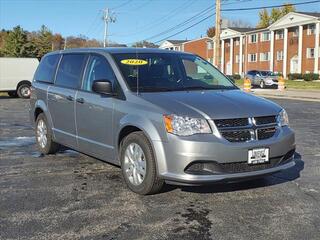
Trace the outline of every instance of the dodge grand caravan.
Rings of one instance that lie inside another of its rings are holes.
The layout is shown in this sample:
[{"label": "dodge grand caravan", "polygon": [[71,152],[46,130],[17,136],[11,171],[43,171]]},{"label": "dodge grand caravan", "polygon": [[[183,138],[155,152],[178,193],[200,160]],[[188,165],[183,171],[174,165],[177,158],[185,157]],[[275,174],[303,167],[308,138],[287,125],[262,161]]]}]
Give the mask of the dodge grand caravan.
[{"label": "dodge grand caravan", "polygon": [[230,182],[259,177],[294,166],[295,139],[293,131],[288,127],[288,117],[286,111],[273,102],[242,92],[231,81],[208,62],[197,56],[186,53],[154,49],[106,48],[104,49],[91,49],[69,50],[47,54],[42,60],[36,72],[32,83],[30,116],[35,128],[36,140],[39,150],[44,154],[54,154],[62,145],[121,167],[125,182],[132,191],[141,194],[150,194],[158,192],[164,183],[186,185],[198,185],[215,182]]}]

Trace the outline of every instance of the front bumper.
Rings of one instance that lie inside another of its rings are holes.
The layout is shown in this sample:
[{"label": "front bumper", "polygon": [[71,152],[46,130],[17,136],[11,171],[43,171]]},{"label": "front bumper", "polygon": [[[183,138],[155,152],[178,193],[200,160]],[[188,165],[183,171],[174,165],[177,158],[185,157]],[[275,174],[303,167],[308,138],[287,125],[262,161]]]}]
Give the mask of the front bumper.
[{"label": "front bumper", "polygon": [[159,174],[162,178],[171,183],[188,184],[197,185],[214,182],[228,182],[237,181],[242,179],[258,177],[280,171],[294,166],[293,155],[283,163],[273,165],[264,169],[255,170],[251,171],[218,173],[200,174],[190,174],[185,169],[192,163],[201,161],[222,164],[235,163],[246,164],[248,157],[248,149],[266,147],[270,149],[269,155],[270,159],[275,158],[280,158],[284,156],[295,148],[295,139],[293,131],[289,127],[284,127],[279,129],[275,135],[270,139],[240,143],[233,143],[221,138],[221,139],[211,134],[201,135],[195,135],[188,137],[180,137],[172,135],[168,135],[168,142],[153,141],[157,161]]},{"label": "front bumper", "polygon": [[278,81],[270,80],[266,80],[264,81],[266,86],[278,86]]}]

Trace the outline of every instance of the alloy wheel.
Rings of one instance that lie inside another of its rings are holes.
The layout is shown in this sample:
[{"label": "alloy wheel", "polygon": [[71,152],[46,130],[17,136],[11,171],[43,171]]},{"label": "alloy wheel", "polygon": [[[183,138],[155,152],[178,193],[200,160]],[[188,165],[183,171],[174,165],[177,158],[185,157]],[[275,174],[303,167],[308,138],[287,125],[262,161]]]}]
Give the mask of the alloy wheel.
[{"label": "alloy wheel", "polygon": [[127,177],[130,182],[131,183],[136,186],[140,185],[143,181],[146,175],[146,158],[144,153],[141,147],[136,143],[132,143],[127,146],[127,147],[125,151],[124,162],[124,166],[123,166]]},{"label": "alloy wheel", "polygon": [[37,127],[37,138],[38,144],[39,144],[41,148],[45,148],[47,144],[48,139],[47,138],[47,127],[45,123],[41,118],[38,122]]}]

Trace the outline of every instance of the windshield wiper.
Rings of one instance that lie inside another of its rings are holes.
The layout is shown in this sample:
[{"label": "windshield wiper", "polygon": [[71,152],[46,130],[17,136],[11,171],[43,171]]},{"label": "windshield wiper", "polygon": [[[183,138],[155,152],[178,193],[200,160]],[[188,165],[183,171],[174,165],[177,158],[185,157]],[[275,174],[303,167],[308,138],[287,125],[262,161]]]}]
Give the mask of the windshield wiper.
[{"label": "windshield wiper", "polygon": [[172,91],[176,91],[178,90],[174,88],[162,87],[139,87],[139,91],[146,92],[164,92],[169,91],[167,92]]},{"label": "windshield wiper", "polygon": [[221,85],[218,85],[214,86],[210,86],[206,87],[202,86],[192,86],[184,87],[180,90],[211,90],[226,89],[236,89],[236,87],[232,86],[225,86]]}]

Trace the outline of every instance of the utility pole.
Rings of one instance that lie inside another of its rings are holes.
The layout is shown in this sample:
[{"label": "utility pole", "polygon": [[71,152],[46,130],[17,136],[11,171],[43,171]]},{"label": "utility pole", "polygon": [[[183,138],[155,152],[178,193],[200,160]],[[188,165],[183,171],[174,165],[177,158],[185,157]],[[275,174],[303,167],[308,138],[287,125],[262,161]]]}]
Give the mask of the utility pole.
[{"label": "utility pole", "polygon": [[216,0],[216,11],[215,28],[215,44],[214,53],[215,65],[218,69],[220,66],[220,62],[221,64],[220,57],[220,42],[221,24],[221,17],[220,13],[221,7],[221,0]]},{"label": "utility pole", "polygon": [[67,47],[67,39],[68,37],[65,38],[64,47],[64,51]]},{"label": "utility pole", "polygon": [[107,47],[108,45],[108,27],[109,23],[113,23],[117,20],[116,19],[114,15],[114,13],[111,13],[109,8],[107,8],[103,10],[104,14],[103,19],[105,24],[104,25],[104,47]]}]

